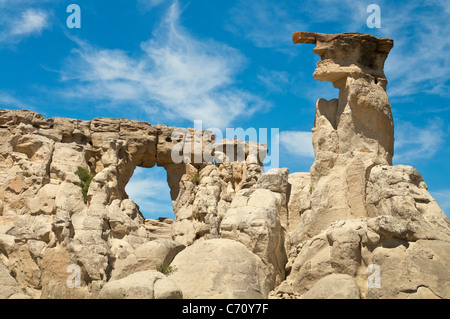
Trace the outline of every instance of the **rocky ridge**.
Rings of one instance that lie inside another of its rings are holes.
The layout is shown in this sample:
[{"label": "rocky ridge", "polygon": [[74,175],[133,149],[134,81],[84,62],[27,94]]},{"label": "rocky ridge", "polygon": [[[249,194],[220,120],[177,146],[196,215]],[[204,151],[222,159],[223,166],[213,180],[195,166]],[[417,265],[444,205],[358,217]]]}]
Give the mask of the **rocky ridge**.
[{"label": "rocky ridge", "polygon": [[[237,140],[216,141],[212,132],[190,129],[183,129],[123,119],[98,118],[88,121],[60,118],[47,119],[35,112],[0,110],[0,298],[385,298],[450,298],[450,222],[428,191],[422,176],[411,166],[392,166],[394,129],[383,66],[393,44],[393,40],[355,33],[330,35],[297,31],[293,36],[294,43],[315,44],[313,52],[322,57],[313,76],[317,80],[330,81],[339,91],[339,99],[317,100],[313,134],[315,161],[309,173],[290,173],[286,167],[265,172],[262,165],[267,149],[265,145]],[[150,168],[156,165],[165,168],[176,220],[145,220],[138,207],[126,194],[125,187],[137,166]],[[83,193],[82,185],[84,176],[90,183]]]}]

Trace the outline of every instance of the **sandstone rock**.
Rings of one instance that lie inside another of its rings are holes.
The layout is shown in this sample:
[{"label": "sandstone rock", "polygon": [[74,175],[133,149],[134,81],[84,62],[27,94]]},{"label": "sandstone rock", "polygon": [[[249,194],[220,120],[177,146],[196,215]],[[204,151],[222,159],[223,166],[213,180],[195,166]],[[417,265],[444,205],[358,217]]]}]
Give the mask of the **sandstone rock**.
[{"label": "sandstone rock", "polygon": [[20,287],[16,280],[11,276],[10,271],[5,267],[1,261],[0,262],[0,299],[8,299],[18,294],[23,294],[23,290]]},{"label": "sandstone rock", "polygon": [[153,270],[162,265],[166,267],[170,264],[176,255],[186,247],[174,241],[158,239],[160,240],[156,240],[147,242],[139,246],[126,256],[126,258],[117,260],[114,268],[111,274],[111,280],[115,280],[123,278],[135,272],[149,270]]},{"label": "sandstone rock", "polygon": [[14,250],[15,248],[15,236],[13,236],[5,234],[0,233],[0,252],[2,253],[6,256],[10,255]]},{"label": "sandstone rock", "polygon": [[172,239],[172,227],[173,219],[171,224],[165,222],[161,222],[157,220],[150,219],[146,219],[145,222],[145,228],[149,233],[149,237],[152,239]]},{"label": "sandstone rock", "polygon": [[199,241],[188,247],[177,255],[171,264],[175,269],[174,273],[169,277],[180,286],[184,298],[189,299],[201,298],[226,299],[243,298],[241,299],[267,298],[270,289],[267,282],[267,275],[266,268],[260,258],[252,253],[241,243],[227,239],[210,239],[212,240]]},{"label": "sandstone rock", "polygon": [[371,254],[363,253],[364,261],[369,264],[377,264],[380,268],[381,277],[380,284],[380,288],[367,289],[366,297],[375,299],[384,298],[448,298],[450,284],[449,279],[449,271],[445,261],[449,259],[450,243],[437,240],[420,240],[413,242],[408,242],[403,240],[387,238],[373,250]]},{"label": "sandstone rock", "polygon": [[279,212],[281,211],[282,195],[266,189],[259,188],[253,189],[242,190],[237,193],[226,214],[220,225],[221,237],[236,240],[242,243],[252,252],[259,256],[265,264],[269,267],[272,285],[273,286],[281,282],[284,278],[284,266],[287,261],[286,253],[284,249],[284,232],[281,227]]},{"label": "sandstone rock", "polygon": [[321,60],[315,73],[314,78],[318,80],[324,80],[334,82],[347,73],[365,73],[377,76],[384,77],[384,62],[393,46],[393,40],[385,38],[378,38],[367,34],[353,33],[327,34],[308,32],[295,32],[293,35],[293,43],[300,43],[315,44],[315,49],[312,51],[320,56]]},{"label": "sandstone rock", "polygon": [[144,271],[134,273],[122,279],[109,281],[101,290],[99,295],[99,299],[182,299],[182,294],[179,288],[170,278],[154,270]]},{"label": "sandstone rock", "polygon": [[271,191],[280,193],[285,194],[287,190],[288,182],[289,169],[285,168],[281,168],[277,169],[272,169],[261,175],[256,184],[254,188],[260,188],[267,189]]},{"label": "sandstone rock", "polygon": [[71,265],[77,265],[77,257],[68,249],[62,245],[60,245],[53,248],[46,248],[42,254],[42,260],[40,264],[42,270],[41,281],[42,285],[41,296],[42,299],[79,299],[92,298],[92,291],[89,291],[89,283],[90,279],[84,267],[80,267],[81,272],[79,278],[79,287],[72,288],[68,284],[69,277],[74,274],[74,270],[69,267]]},{"label": "sandstone rock", "polygon": [[360,293],[359,288],[352,276],[341,274],[330,274],[317,282],[307,293],[303,295],[303,299],[360,299]]},{"label": "sandstone rock", "polygon": [[321,57],[313,76],[319,80],[331,81],[339,91],[339,98],[328,101],[320,98],[316,104],[316,116],[313,131],[313,145],[316,159],[311,169],[311,216],[301,224],[303,229],[301,238],[305,239],[314,235],[327,228],[331,222],[342,219],[368,216],[365,202],[366,194],[365,189],[366,175],[374,165],[392,163],[394,137],[393,122],[389,101],[385,91],[387,83],[383,71],[384,61],[393,45],[392,40],[379,38],[368,35],[349,33],[330,35],[301,32],[293,35],[294,43],[309,43],[317,45],[313,51]]},{"label": "sandstone rock", "polygon": [[[395,227],[387,225],[394,222],[393,220],[403,224],[403,237],[407,237],[412,240],[419,239],[438,239],[450,241],[450,221],[444,214],[436,202],[429,193],[423,178],[417,170],[409,166],[399,165],[397,166],[376,166],[371,169],[367,185],[367,197],[368,211],[371,216],[387,215],[383,219],[388,219],[393,222],[384,222],[385,226],[373,226],[376,227]],[[382,220],[377,221],[378,225]]]},{"label": "sandstone rock", "polygon": [[[296,293],[304,294],[311,290],[318,281],[331,274],[345,274],[351,276],[359,288],[362,298],[413,298],[423,296],[442,298],[447,292],[448,271],[442,264],[450,251],[450,242],[435,240],[422,240],[412,241],[408,240],[406,227],[400,220],[389,216],[380,216],[372,219],[364,218],[334,222],[327,230],[296,246],[296,251],[291,251],[288,266],[290,273],[286,280],[275,290],[276,294],[281,295],[285,293],[291,296]],[[380,270],[381,288],[371,288],[368,284],[368,272],[367,265],[377,265]]]},{"label": "sandstone rock", "polygon": [[287,224],[288,224],[287,230],[290,232],[294,230],[298,226],[302,214],[311,208],[311,202],[310,198],[311,190],[310,173],[293,173],[288,176],[289,189],[288,194],[288,220]]}]

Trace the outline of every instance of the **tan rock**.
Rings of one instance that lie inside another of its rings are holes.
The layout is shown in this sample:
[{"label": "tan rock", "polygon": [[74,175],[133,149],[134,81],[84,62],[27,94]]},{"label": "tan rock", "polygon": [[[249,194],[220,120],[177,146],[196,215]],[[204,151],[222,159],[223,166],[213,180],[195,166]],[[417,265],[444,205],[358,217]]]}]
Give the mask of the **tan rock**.
[{"label": "tan rock", "polygon": [[269,269],[272,288],[283,280],[285,275],[285,271],[284,267],[287,261],[284,245],[284,233],[280,221],[280,215],[283,197],[281,194],[273,192],[267,189],[255,188],[246,190],[242,190],[237,193],[226,214],[220,225],[221,237],[235,240],[241,242],[252,252],[259,256]]},{"label": "tan rock", "polygon": [[316,104],[316,116],[313,131],[313,145],[316,159],[311,169],[311,215],[306,224],[301,225],[303,234],[299,236],[305,239],[327,228],[335,220],[368,216],[365,203],[365,194],[366,175],[375,164],[392,164],[394,136],[393,123],[389,100],[385,91],[387,82],[383,70],[384,62],[393,45],[392,40],[380,38],[365,34],[349,33],[330,35],[316,33],[300,32],[293,35],[294,43],[309,43],[317,45],[313,51],[321,57],[314,75],[314,79],[329,81],[339,90],[339,98],[328,101],[320,98]]},{"label": "tan rock", "polygon": [[210,239],[212,240],[199,241],[188,247],[177,255],[171,264],[176,270],[169,276],[180,287],[183,294],[183,298],[190,299],[202,298],[215,299],[252,299],[267,298],[270,289],[267,282],[267,277],[266,268],[258,256],[254,255],[242,244],[233,240],[225,239]]},{"label": "tan rock", "polygon": [[[8,299],[18,294],[23,294],[23,291],[17,281],[11,276],[11,272],[5,267],[1,261],[0,262],[0,299]],[[13,274],[15,274],[14,271]]]},{"label": "tan rock", "polygon": [[135,272],[149,270],[154,270],[161,266],[168,267],[176,255],[186,247],[174,241],[158,239],[160,240],[156,240],[147,242],[139,246],[126,256],[126,258],[117,260],[115,264],[115,267],[111,273],[111,280],[115,280],[123,278]]},{"label": "tan rock", "polygon": [[343,274],[331,274],[319,280],[307,293],[303,295],[303,299],[360,299],[360,293],[359,288],[355,281],[351,276]]},{"label": "tan rock", "polygon": [[98,297],[100,299],[182,299],[182,293],[176,284],[169,278],[153,269],[148,271],[143,271],[134,273],[122,279],[109,281],[101,290]]},{"label": "tan rock", "polygon": [[311,190],[310,173],[293,173],[288,176],[289,189],[288,194],[288,225],[287,230],[290,232],[296,228],[300,221],[301,215],[306,211],[311,208],[311,202],[310,198]]}]

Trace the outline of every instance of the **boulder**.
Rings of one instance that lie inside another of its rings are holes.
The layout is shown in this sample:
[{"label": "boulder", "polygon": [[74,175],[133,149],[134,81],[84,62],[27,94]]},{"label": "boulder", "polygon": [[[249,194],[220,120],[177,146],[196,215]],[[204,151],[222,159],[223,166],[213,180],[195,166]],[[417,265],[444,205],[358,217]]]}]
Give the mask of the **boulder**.
[{"label": "boulder", "polygon": [[158,272],[155,270],[148,270],[134,273],[124,278],[107,282],[101,290],[98,296],[99,299],[182,299],[182,293],[176,284],[168,277],[163,274]]},{"label": "boulder", "polygon": [[361,299],[359,288],[355,281],[351,276],[343,274],[331,274],[319,280],[308,292],[303,295],[303,299]]},{"label": "boulder", "polygon": [[154,270],[161,266],[167,267],[172,261],[177,254],[186,247],[175,241],[160,239],[151,241],[147,242],[137,247],[123,259],[118,259],[115,264],[111,274],[111,280],[115,280],[123,278],[135,272],[149,270]]},{"label": "boulder", "polygon": [[212,239],[210,240],[198,241],[181,252],[176,256],[171,264],[175,271],[169,276],[180,287],[183,294],[183,298],[190,299],[208,298],[215,299],[254,299],[267,298],[270,289],[267,277],[267,271],[266,267],[259,257],[249,251],[243,244],[233,240],[227,239]]}]

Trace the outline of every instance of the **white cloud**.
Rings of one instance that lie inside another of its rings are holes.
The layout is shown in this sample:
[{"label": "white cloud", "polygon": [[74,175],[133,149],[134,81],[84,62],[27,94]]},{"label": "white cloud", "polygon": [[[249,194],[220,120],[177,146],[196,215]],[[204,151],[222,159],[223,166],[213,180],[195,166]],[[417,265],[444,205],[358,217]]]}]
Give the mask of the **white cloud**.
[{"label": "white cloud", "polygon": [[414,125],[408,122],[404,122],[396,125],[395,136],[395,148],[396,152],[394,155],[394,161],[398,163],[400,162],[408,162],[415,159],[423,159],[432,158],[439,150],[444,141],[445,133],[443,129],[443,125],[442,120],[436,119],[427,126],[422,128],[414,126]]},{"label": "white cloud", "polygon": [[21,18],[15,21],[14,22],[11,27],[10,34],[13,36],[22,36],[32,34],[39,34],[48,24],[47,20],[48,16],[46,12],[38,10],[33,9],[29,9],[22,13]]},{"label": "white cloud", "polygon": [[314,151],[312,145],[312,132],[296,131],[281,131],[280,134],[280,143],[285,150],[290,154],[302,157],[314,158]]},{"label": "white cloud", "polygon": [[389,81],[388,92],[391,97],[400,97],[420,93],[425,93],[449,97],[450,88],[448,84],[450,69],[450,38],[445,33],[449,26],[450,16],[449,1],[445,0],[432,1],[412,0],[414,1],[381,2],[381,29],[369,29],[366,24],[367,16],[367,7],[371,2],[359,2],[351,0],[344,0],[337,2],[333,0],[306,0],[296,5],[284,0],[279,0],[275,5],[267,0],[253,1],[240,0],[229,13],[229,21],[228,30],[250,41],[257,47],[278,49],[289,54],[296,52],[288,47],[291,43],[291,34],[296,31],[326,32],[330,33],[349,32],[361,32],[394,39],[394,46],[386,62],[385,70]]},{"label": "white cloud", "polygon": [[382,28],[379,30],[383,36],[394,38],[394,46],[386,62],[386,73],[391,83],[388,87],[388,94],[393,97],[410,95],[418,93],[426,93],[444,96],[449,96],[449,86],[444,83],[449,80],[450,68],[450,56],[448,52],[450,48],[450,39],[443,30],[449,29],[450,12],[448,8],[448,1],[437,1],[433,2],[416,0],[394,3],[389,6],[381,6],[382,14]]},{"label": "white cloud", "polygon": [[118,104],[126,102],[140,107],[150,113],[161,112],[166,119],[201,120],[208,126],[226,127],[238,116],[249,116],[267,104],[257,97],[248,92],[233,87],[237,71],[243,67],[245,59],[239,51],[221,43],[210,40],[200,40],[189,34],[179,23],[180,12],[176,2],[170,8],[165,18],[150,40],[141,44],[141,56],[131,57],[123,51],[94,48],[85,42],[75,40],[80,47],[73,51],[74,55],[67,62],[63,75],[63,80],[77,80],[66,94],[70,96],[111,101]]},{"label": "white cloud", "polygon": [[166,2],[166,0],[138,0],[138,5],[142,7],[147,10],[151,9],[160,5]]},{"label": "white cloud", "polygon": [[[3,25],[3,29],[0,33],[0,42],[7,43],[15,43],[27,37],[34,35],[40,35],[44,29],[49,28],[49,15],[46,11],[38,9],[29,8],[23,11],[18,7],[14,7],[3,11],[0,15],[0,25]],[[18,13],[22,11],[22,14]]]}]

